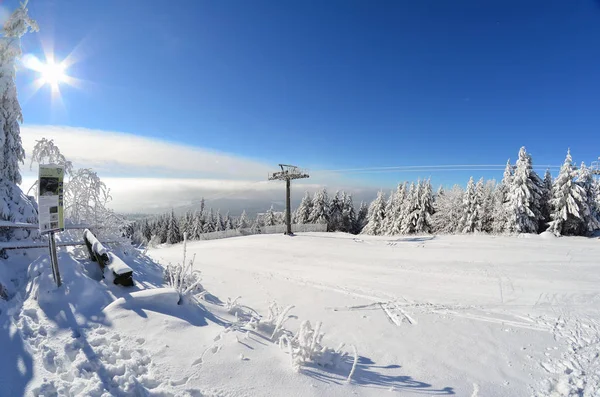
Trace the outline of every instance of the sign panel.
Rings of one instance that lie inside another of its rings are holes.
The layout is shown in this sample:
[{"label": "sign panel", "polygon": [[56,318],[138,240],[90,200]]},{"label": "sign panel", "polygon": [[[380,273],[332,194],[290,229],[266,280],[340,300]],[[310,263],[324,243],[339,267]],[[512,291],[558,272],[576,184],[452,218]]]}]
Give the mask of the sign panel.
[{"label": "sign panel", "polygon": [[64,231],[63,194],[64,168],[62,165],[47,164],[49,165],[40,165],[39,169],[38,188],[39,224],[41,233],[60,231]]}]

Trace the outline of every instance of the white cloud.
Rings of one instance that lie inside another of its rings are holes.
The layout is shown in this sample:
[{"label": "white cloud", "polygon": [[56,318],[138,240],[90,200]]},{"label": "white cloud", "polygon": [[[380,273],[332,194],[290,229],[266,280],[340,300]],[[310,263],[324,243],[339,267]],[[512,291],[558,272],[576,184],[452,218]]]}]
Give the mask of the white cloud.
[{"label": "white cloud", "polygon": [[[53,139],[67,159],[71,160],[76,168],[84,167],[95,169],[111,190],[113,199],[111,205],[115,210],[125,212],[153,212],[185,206],[193,206],[204,196],[208,205],[238,211],[244,208],[266,208],[272,203],[283,205],[284,186],[282,182],[266,181],[268,173],[277,169],[273,165],[235,155],[123,133],[59,126],[34,126],[24,125],[21,130],[23,145],[29,155],[36,141],[43,137]],[[305,190],[313,191],[324,186],[331,190],[342,189],[356,193],[362,199],[374,194],[373,189],[363,189],[353,184],[342,181],[336,174],[329,174],[326,179],[319,178],[294,182],[294,202],[298,202]],[[23,187],[26,191],[35,180],[35,172],[29,170],[29,160],[25,162]]]},{"label": "white cloud", "polygon": [[34,126],[24,125],[21,130],[23,144],[27,152],[31,151],[36,141],[43,137],[53,139],[64,155],[78,167],[90,167],[107,175],[130,175],[135,174],[147,176],[180,176],[183,172],[186,176],[203,177],[265,179],[272,167],[258,161],[202,148],[190,146],[124,133],[94,130],[82,128],[55,126]]}]

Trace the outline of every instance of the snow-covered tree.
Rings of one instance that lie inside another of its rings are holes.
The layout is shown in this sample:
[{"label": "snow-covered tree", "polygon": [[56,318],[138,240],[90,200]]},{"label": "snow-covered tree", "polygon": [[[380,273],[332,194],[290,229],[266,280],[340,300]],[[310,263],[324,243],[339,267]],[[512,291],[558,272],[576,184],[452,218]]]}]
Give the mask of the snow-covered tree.
[{"label": "snow-covered tree", "polygon": [[30,171],[32,168],[34,163],[41,164],[59,164],[64,166],[66,176],[67,175],[71,175],[73,168],[71,161],[67,160],[60,150],[58,146],[54,143],[53,139],[48,139],[43,137],[39,140],[37,140],[32,152],[30,164]]},{"label": "snow-covered tree", "polygon": [[406,191],[407,183],[405,182],[398,185],[397,189],[394,195],[394,199],[392,205],[391,211],[387,212],[388,222],[388,228],[387,233],[391,235],[396,235],[402,233],[402,228],[404,220],[403,217],[403,207],[405,203],[407,193]]},{"label": "snow-covered tree", "polygon": [[401,232],[403,234],[411,234],[415,232],[416,223],[418,218],[419,193],[421,188],[421,183],[419,180],[417,184],[411,183],[403,206],[401,214],[402,220],[403,220]]},{"label": "snow-covered tree", "polygon": [[392,189],[386,201],[385,208],[385,220],[382,229],[381,234],[386,235],[390,234],[390,231],[392,227],[393,221],[392,215],[393,213],[393,206],[395,199],[395,193]]},{"label": "snow-covered tree", "polygon": [[508,194],[512,181],[512,174],[513,176],[512,166],[509,159],[506,164],[502,180],[496,189],[495,194],[492,230],[495,233],[500,234],[505,232],[507,227],[508,217],[509,214],[507,200],[508,202]]},{"label": "snow-covered tree", "polygon": [[270,208],[269,209],[265,214],[264,219],[264,225],[267,226],[273,226],[277,224],[277,218],[276,218],[273,205],[272,204]]},{"label": "snow-covered tree", "polygon": [[203,232],[204,218],[203,220],[204,214],[200,211],[202,210],[196,210],[193,215],[191,237],[193,239],[199,239],[201,236]]},{"label": "snow-covered tree", "polygon": [[420,190],[418,196],[418,201],[417,218],[415,226],[415,233],[431,233],[431,217],[434,212],[432,190],[430,180],[424,180],[420,185]]},{"label": "snow-covered tree", "polygon": [[354,232],[356,234],[360,234],[366,226],[367,225],[368,215],[368,210],[369,208],[365,202],[363,201],[360,205],[359,210],[356,217],[356,222]]},{"label": "snow-covered tree", "polygon": [[582,162],[577,174],[577,184],[583,188],[585,195],[583,202],[580,207],[581,221],[579,234],[585,235],[598,229],[600,229],[600,210],[597,205],[596,198],[597,197],[596,186],[592,172],[593,171]]},{"label": "snow-covered tree", "polygon": [[166,243],[170,244],[174,244],[178,243],[182,241],[182,237],[180,231],[177,219],[173,210],[172,210],[168,219],[167,236]]},{"label": "snow-covered tree", "polygon": [[458,230],[463,233],[471,233],[481,231],[482,227],[481,216],[483,193],[483,177],[478,182],[476,186],[473,177],[471,177],[467,185],[463,198],[463,214],[459,222]]},{"label": "snow-covered tree", "polygon": [[551,220],[551,208],[552,190],[553,180],[550,171],[547,169],[544,176],[542,190],[541,203],[540,207],[541,217],[539,230],[540,232],[546,229],[548,224]]},{"label": "snow-covered tree", "polygon": [[494,217],[496,206],[496,181],[492,179],[486,182],[483,188],[482,206],[481,217],[481,223],[482,231],[488,233],[492,233],[494,225]]},{"label": "snow-covered tree", "polygon": [[551,205],[552,207],[551,220],[548,230],[557,235],[572,234],[578,234],[581,230],[581,225],[583,222],[586,200],[586,190],[574,180],[577,174],[572,164],[572,158],[569,150],[564,162],[558,175],[553,184]]},{"label": "snow-covered tree", "polygon": [[329,206],[328,221],[328,231],[340,231],[343,227],[343,204],[341,196],[339,191],[336,192],[331,201]]},{"label": "snow-covered tree", "polygon": [[87,169],[78,169],[74,171],[64,190],[64,203],[65,219],[75,224],[88,224],[110,230],[115,231],[119,229],[123,223],[123,218],[107,207],[112,198],[110,194],[110,190],[94,171],[86,168]]},{"label": "snow-covered tree", "polygon": [[251,231],[256,234],[260,234],[262,232],[262,228],[264,225],[264,223],[262,218],[259,213],[257,215],[251,227]]},{"label": "snow-covered tree", "polygon": [[295,213],[294,220],[294,224],[304,224],[309,223],[312,209],[312,199],[308,191],[306,191],[304,196],[298,208]]},{"label": "snow-covered tree", "polygon": [[203,227],[203,233],[208,233],[216,231],[216,223],[214,213],[212,208],[210,208],[205,220]]},{"label": "snow-covered tree", "polygon": [[342,224],[343,226],[341,230],[348,233],[354,233],[356,220],[356,215],[354,206],[352,196],[351,194],[346,194],[344,191],[342,194]]},{"label": "snow-covered tree", "polygon": [[384,195],[382,191],[379,191],[376,198],[369,207],[367,218],[367,224],[361,232],[365,234],[377,235],[381,235],[386,231],[384,230],[385,224],[385,206],[386,204]]},{"label": "snow-covered tree", "polygon": [[217,209],[216,215],[215,218],[215,231],[224,231],[225,229],[225,223],[223,218],[220,212],[220,209]]},{"label": "snow-covered tree", "polygon": [[542,182],[538,175],[533,171],[531,157],[526,151],[524,146],[519,151],[519,157],[516,163],[516,168],[510,184],[508,192],[507,209],[508,214],[506,228],[507,232],[526,233],[537,233],[539,229],[539,225],[541,217]]},{"label": "snow-covered tree", "polygon": [[249,227],[248,222],[246,211],[244,210],[238,220],[237,224],[237,228],[238,230],[247,228]]},{"label": "snow-covered tree", "polygon": [[446,234],[451,234],[457,232],[459,222],[463,215],[463,207],[464,189],[458,185],[454,185],[452,189],[444,190],[442,194],[438,194],[434,204],[435,212],[432,217],[432,228],[435,233]]},{"label": "snow-covered tree", "polygon": [[323,224],[328,224],[329,206],[329,201],[326,189],[323,189],[315,192],[312,203],[312,209],[310,217],[310,223]]},{"label": "snow-covered tree", "polygon": [[22,144],[20,133],[20,125],[23,121],[22,111],[17,97],[16,78],[16,62],[22,53],[20,43],[21,37],[29,31],[38,31],[37,23],[28,16],[27,1],[23,1],[20,6],[12,14],[5,23],[3,29],[3,35],[0,39],[0,179],[16,184],[20,184],[22,180],[18,164],[24,162],[25,154]]}]

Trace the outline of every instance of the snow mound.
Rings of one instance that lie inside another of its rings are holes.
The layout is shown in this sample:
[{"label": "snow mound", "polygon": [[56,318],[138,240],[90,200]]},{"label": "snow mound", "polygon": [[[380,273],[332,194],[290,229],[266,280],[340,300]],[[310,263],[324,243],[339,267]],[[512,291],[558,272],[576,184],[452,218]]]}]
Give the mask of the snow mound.
[{"label": "snow mound", "polygon": [[557,237],[552,232],[548,231],[543,231],[539,236],[544,239],[556,239]]},{"label": "snow mound", "polygon": [[145,309],[155,311],[162,311],[177,306],[179,299],[179,294],[174,288],[158,288],[134,292],[126,297],[122,297],[109,304],[104,310],[104,312],[109,312],[123,308],[133,310]]}]

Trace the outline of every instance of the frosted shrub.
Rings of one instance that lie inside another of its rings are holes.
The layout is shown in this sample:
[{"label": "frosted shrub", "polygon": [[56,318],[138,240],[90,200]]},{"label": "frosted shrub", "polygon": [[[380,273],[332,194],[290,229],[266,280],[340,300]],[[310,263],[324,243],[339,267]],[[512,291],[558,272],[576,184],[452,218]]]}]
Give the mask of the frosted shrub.
[{"label": "frosted shrub", "polygon": [[[287,352],[290,356],[292,368],[297,372],[304,364],[313,363],[321,367],[338,368],[345,360],[348,354],[342,351],[344,344],[340,344],[336,350],[322,345],[322,340],[324,335],[321,331],[322,323],[317,321],[314,330],[309,321],[303,321],[297,333],[293,336],[288,332],[283,333],[279,339],[279,345],[281,349]],[[353,345],[354,359],[351,371],[347,379],[349,382],[354,372],[358,360],[358,356],[356,350]]]},{"label": "frosted shrub", "polygon": [[203,287],[201,284],[201,275],[199,271],[193,269],[195,258],[195,254],[186,264],[187,246],[187,235],[184,234],[183,251],[183,259],[182,264],[178,264],[174,265],[170,264],[166,267],[164,274],[166,282],[179,293],[180,299],[179,304],[184,297],[198,293],[203,291]]},{"label": "frosted shrub", "polygon": [[225,304],[226,308],[229,313],[233,313],[238,311],[239,307],[238,301],[241,297],[242,296],[237,296],[237,297],[232,300],[232,299],[228,297],[227,300],[227,302]]}]

